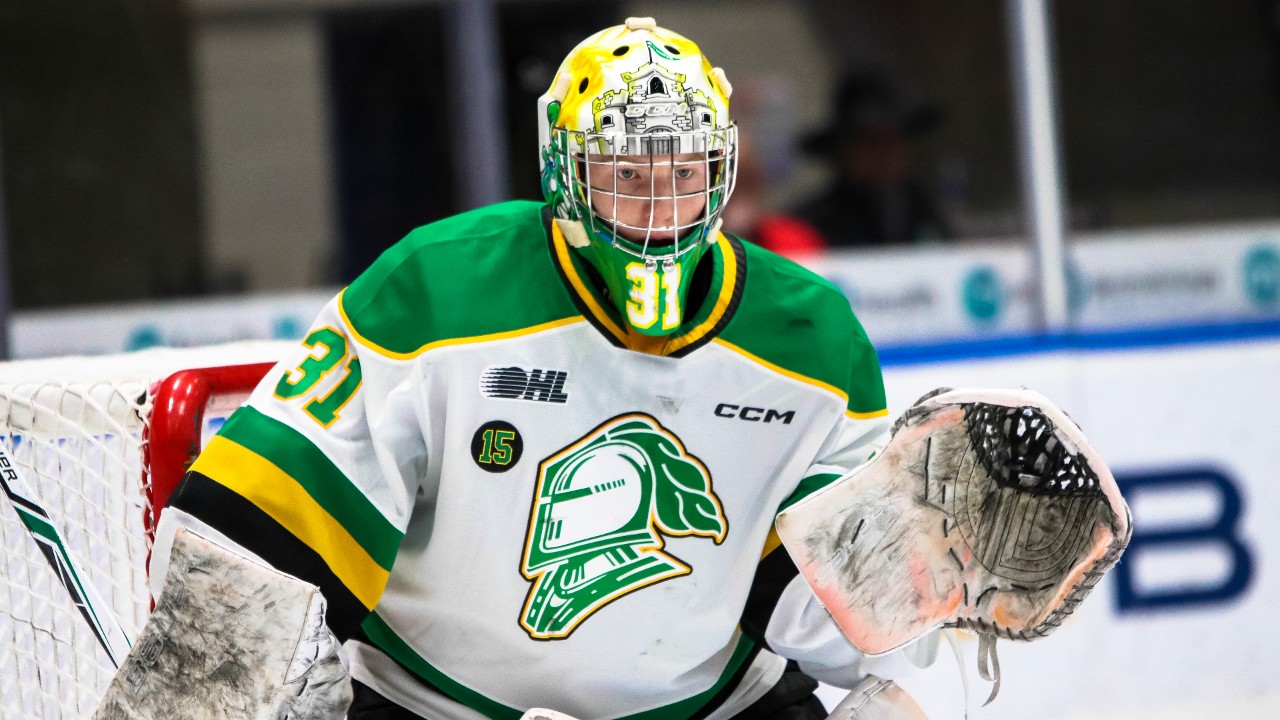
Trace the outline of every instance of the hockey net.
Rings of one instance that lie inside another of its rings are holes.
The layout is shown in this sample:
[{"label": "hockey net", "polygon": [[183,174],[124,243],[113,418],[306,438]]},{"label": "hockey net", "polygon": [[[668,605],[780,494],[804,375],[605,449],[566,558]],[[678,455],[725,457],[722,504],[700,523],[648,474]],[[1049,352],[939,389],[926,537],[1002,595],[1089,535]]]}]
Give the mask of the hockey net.
[{"label": "hockey net", "polygon": [[[19,487],[17,500],[0,495],[0,535],[5,549],[0,577],[0,718],[89,718],[116,669],[92,614],[74,602],[68,587],[82,585],[92,591],[96,613],[108,613],[126,638],[136,637],[152,607],[146,579],[146,566],[156,514],[203,443],[293,343],[263,342],[177,350],[153,350],[125,355],[0,363],[0,471]],[[53,557],[61,543],[76,570],[56,570]]]}]

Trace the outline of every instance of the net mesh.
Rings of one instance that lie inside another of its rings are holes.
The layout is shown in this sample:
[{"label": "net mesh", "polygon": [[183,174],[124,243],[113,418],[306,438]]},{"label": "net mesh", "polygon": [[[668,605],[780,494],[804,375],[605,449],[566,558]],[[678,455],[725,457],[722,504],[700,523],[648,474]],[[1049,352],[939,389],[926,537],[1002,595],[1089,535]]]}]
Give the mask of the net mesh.
[{"label": "net mesh", "polygon": [[[176,370],[263,361],[279,357],[286,343],[252,343],[177,351],[155,351],[124,356],[0,364],[0,444],[16,466],[23,494],[42,508],[63,539],[72,558],[127,636],[136,637],[150,608],[145,569],[150,542],[143,522],[149,508],[149,474],[143,466],[143,430],[150,415],[153,386]],[[0,718],[89,718],[115,672],[114,665],[12,505],[0,495],[0,537],[4,546],[3,575],[0,579]]]},{"label": "net mesh", "polygon": [[[81,384],[21,384],[0,389],[0,440],[19,468],[25,485],[59,530],[71,554],[127,634],[132,638],[145,620],[148,603],[144,570],[148,544],[142,524],[147,501],[141,477],[141,418],[147,414],[147,388],[138,382]],[[14,651],[0,654],[0,703],[7,717],[88,717],[115,670],[12,506],[5,502],[0,514],[5,550],[5,591],[0,597],[0,642],[11,643]]]}]

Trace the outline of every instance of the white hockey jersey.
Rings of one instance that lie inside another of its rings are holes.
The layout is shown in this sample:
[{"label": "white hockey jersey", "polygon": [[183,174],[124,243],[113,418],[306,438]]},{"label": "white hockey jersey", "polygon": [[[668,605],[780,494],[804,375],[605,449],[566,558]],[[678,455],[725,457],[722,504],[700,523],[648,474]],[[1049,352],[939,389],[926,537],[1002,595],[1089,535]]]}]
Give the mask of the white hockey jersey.
[{"label": "white hockey jersey", "polygon": [[878,361],[844,296],[799,265],[722,234],[700,264],[686,324],[662,342],[630,336],[591,273],[537,203],[512,201],[419,228],[388,252],[326,307],[296,353],[278,366],[201,454],[171,503],[275,566],[320,586],[329,600],[330,625],[349,642],[355,677],[406,708],[429,718],[518,718],[527,707],[551,707],[585,719],[723,717],[746,705],[777,679],[783,661],[763,648],[763,631],[779,595],[796,572],[771,529],[776,512],[865,461],[887,415]]}]

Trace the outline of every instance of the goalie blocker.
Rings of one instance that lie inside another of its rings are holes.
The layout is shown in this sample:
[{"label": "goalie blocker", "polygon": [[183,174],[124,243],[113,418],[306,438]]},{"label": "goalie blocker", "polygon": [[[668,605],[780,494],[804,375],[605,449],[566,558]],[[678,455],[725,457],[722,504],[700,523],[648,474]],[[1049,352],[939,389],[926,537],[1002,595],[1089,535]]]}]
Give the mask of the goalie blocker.
[{"label": "goalie blocker", "polygon": [[994,639],[1035,640],[1054,631],[1118,559],[1130,539],[1130,513],[1111,473],[1073,421],[1045,396],[1029,390],[941,389],[926,395],[893,424],[889,443],[876,457],[837,482],[780,513],[776,522],[778,534],[820,601],[856,648],[872,656],[896,649],[941,626],[978,631],[980,675],[996,681],[991,697],[998,691],[998,663],[993,674],[986,663],[994,658]]}]

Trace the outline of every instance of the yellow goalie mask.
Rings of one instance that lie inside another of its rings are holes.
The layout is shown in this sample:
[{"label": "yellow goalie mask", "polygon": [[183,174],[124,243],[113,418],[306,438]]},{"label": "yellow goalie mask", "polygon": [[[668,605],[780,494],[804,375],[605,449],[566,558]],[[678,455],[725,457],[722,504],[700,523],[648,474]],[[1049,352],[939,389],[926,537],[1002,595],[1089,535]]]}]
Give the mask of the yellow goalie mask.
[{"label": "yellow goalie mask", "polygon": [[[564,236],[600,273],[619,312],[631,328],[648,335],[672,334],[684,321],[687,293],[696,263],[718,234],[718,219],[732,191],[736,168],[736,129],[727,115],[730,87],[721,69],[713,68],[691,40],[656,26],[651,18],[629,18],[624,25],[609,28],[587,38],[567,56],[539,105],[541,189]],[[657,302],[633,302],[635,293],[656,291]]]}]

